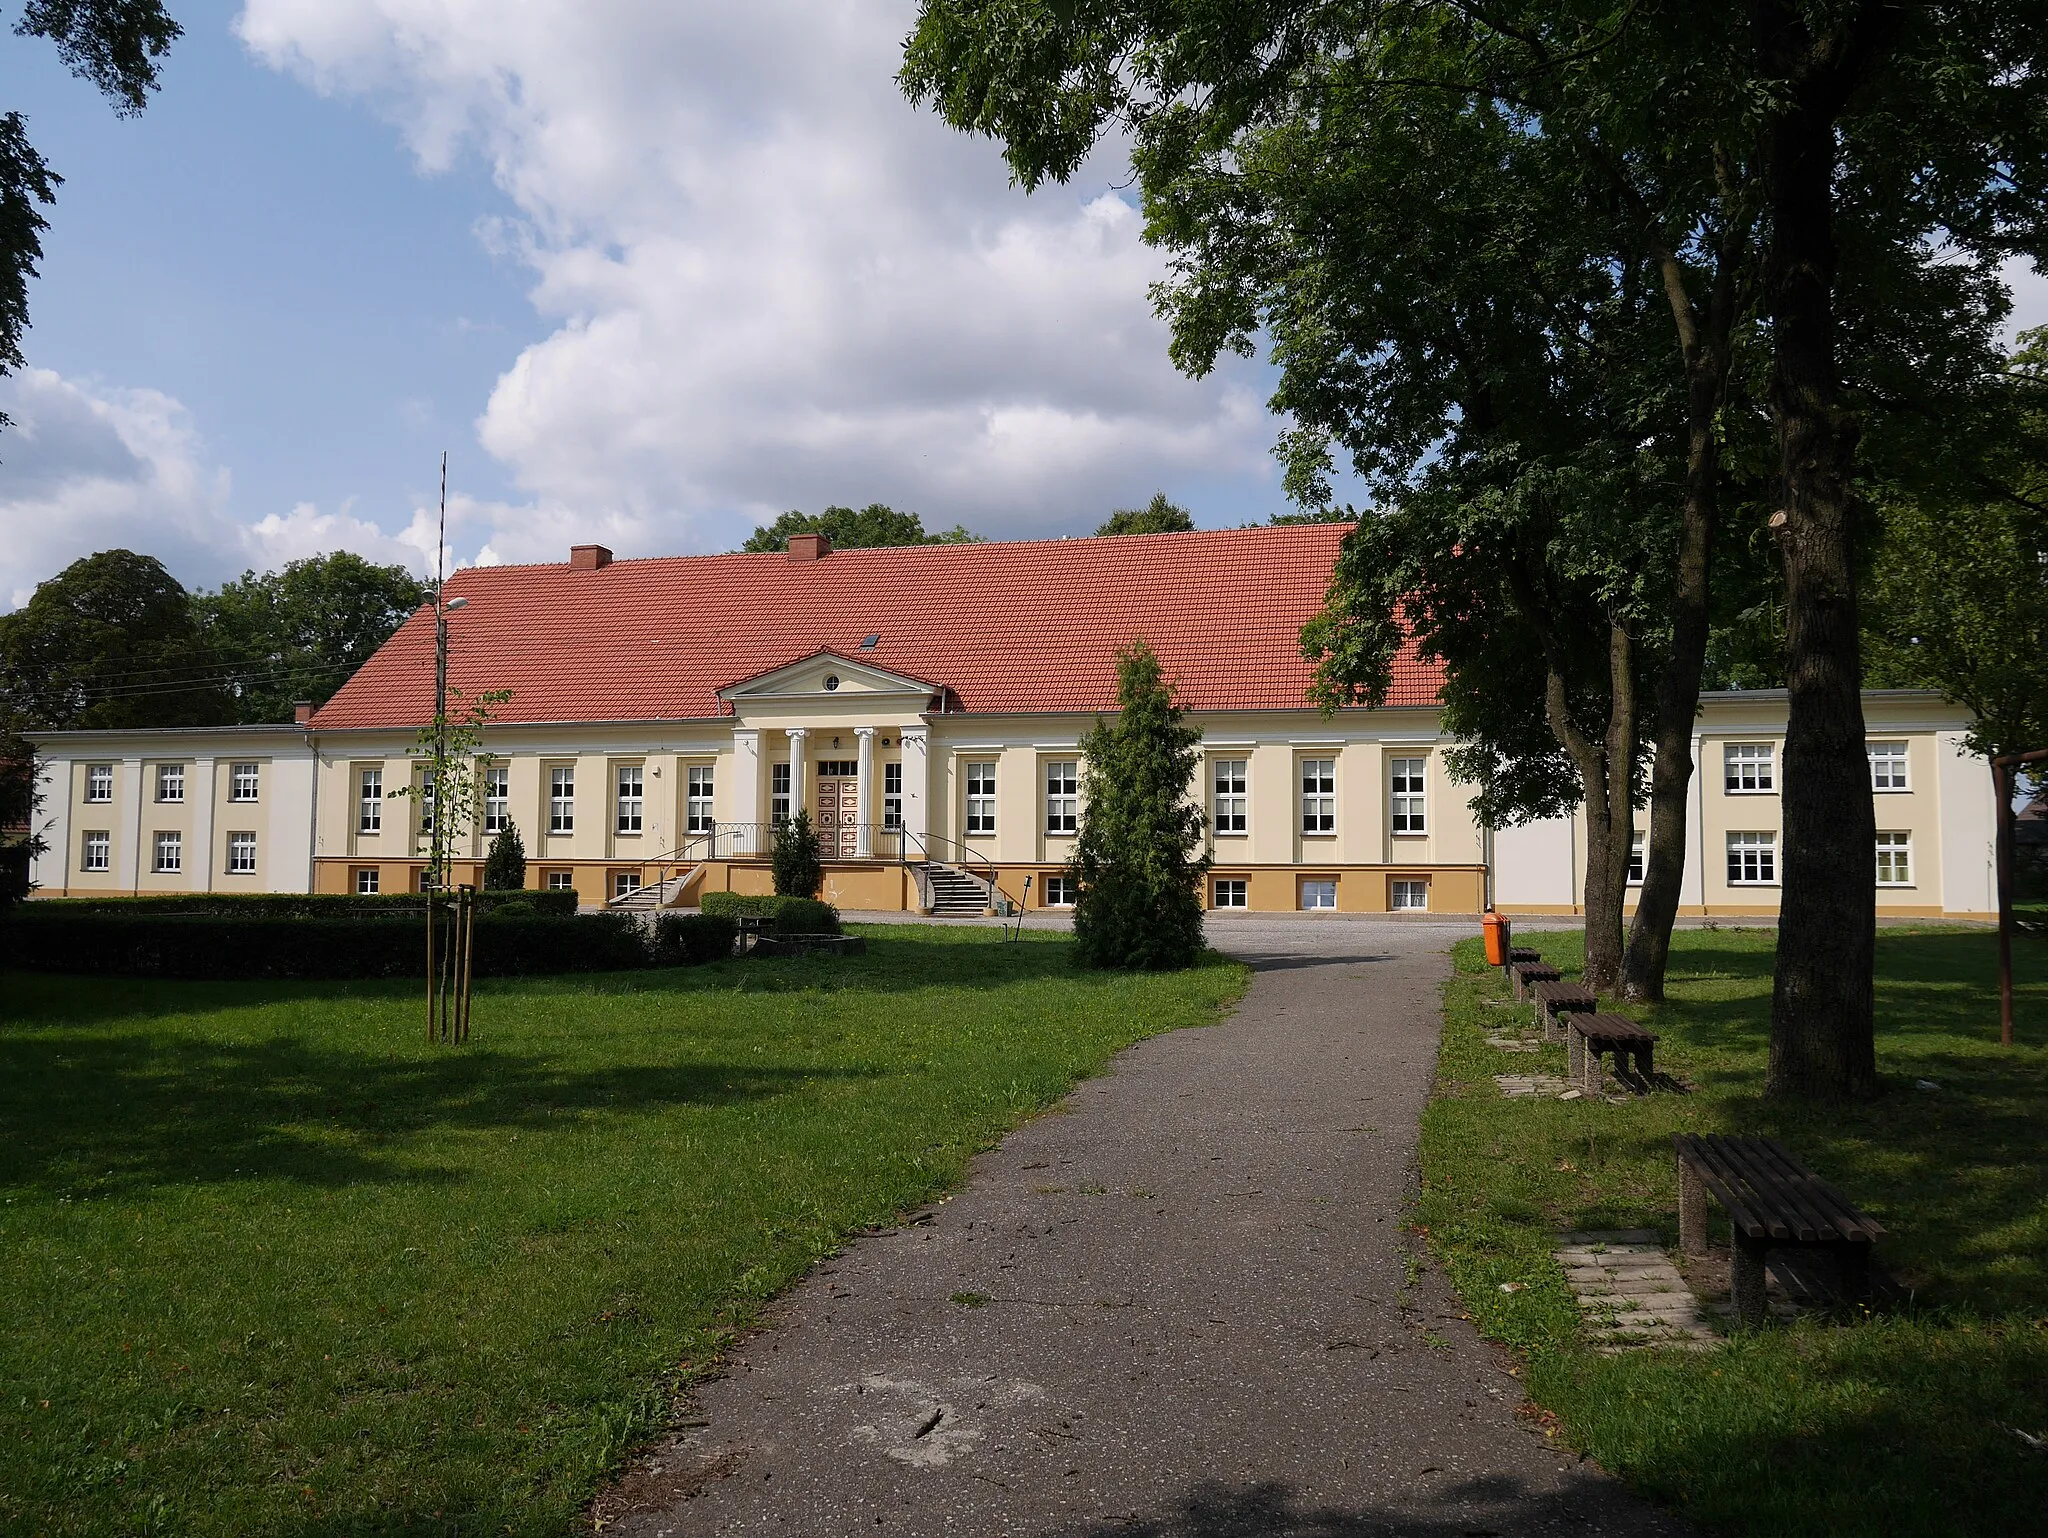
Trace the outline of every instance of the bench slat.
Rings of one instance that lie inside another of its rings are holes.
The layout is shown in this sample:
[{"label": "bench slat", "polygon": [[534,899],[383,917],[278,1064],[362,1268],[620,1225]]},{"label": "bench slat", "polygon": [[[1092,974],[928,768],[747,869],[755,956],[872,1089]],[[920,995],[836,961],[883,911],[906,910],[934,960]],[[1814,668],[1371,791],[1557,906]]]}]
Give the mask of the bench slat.
[{"label": "bench slat", "polygon": [[1769,1238],[1789,1242],[1819,1242],[1823,1237],[1819,1225],[1784,1192],[1776,1189],[1767,1172],[1758,1169],[1747,1139],[1730,1138],[1711,1148],[1724,1179],[1745,1193],[1745,1204],[1754,1216],[1755,1226],[1750,1231],[1751,1238]]},{"label": "bench slat", "polygon": [[1824,1218],[1847,1239],[1873,1242],[1884,1234],[1882,1227],[1864,1214],[1772,1139],[1757,1138],[1763,1158],[1776,1167],[1781,1179],[1797,1191],[1809,1208]]},{"label": "bench slat", "polygon": [[1535,998],[1553,1007],[1573,1005],[1583,1005],[1589,1008],[1598,1005],[1596,996],[1579,984],[1560,981],[1541,981],[1534,984],[1530,991]]},{"label": "bench slat", "polygon": [[1758,1137],[1711,1137],[1695,1134],[1675,1134],[1678,1156],[1693,1166],[1736,1225],[1750,1240],[1814,1243],[1873,1243],[1884,1235],[1883,1227],[1865,1216],[1774,1140]]},{"label": "bench slat", "polygon": [[1574,1016],[1570,1025],[1583,1036],[1605,1042],[1626,1044],[1653,1043],[1659,1039],[1656,1035],[1645,1030],[1638,1023],[1614,1014],[1593,1013]]}]

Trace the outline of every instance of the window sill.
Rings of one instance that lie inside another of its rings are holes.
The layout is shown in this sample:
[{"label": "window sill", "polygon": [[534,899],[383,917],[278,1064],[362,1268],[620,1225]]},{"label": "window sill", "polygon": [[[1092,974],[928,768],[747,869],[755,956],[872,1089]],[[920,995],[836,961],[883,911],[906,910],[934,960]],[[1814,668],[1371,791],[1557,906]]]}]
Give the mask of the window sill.
[{"label": "window sill", "polygon": [[1730,882],[1726,884],[1728,890],[1735,891],[1764,890],[1775,890],[1781,888],[1781,883],[1775,882],[1746,882],[1742,883]]},{"label": "window sill", "polygon": [[1723,795],[1729,797],[1773,797],[1779,795],[1775,789],[1740,789],[1724,787]]}]

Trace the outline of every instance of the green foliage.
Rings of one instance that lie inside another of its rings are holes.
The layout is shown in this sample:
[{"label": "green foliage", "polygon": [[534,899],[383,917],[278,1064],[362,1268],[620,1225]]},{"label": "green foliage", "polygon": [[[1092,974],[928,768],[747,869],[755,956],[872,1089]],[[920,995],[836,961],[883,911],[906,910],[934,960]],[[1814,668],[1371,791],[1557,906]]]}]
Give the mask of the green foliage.
[{"label": "green foliage", "polygon": [[[421,893],[340,894],[198,892],[183,894],[41,899],[21,915],[23,922],[82,914],[125,915],[209,915],[229,917],[311,918],[421,916],[427,911],[427,898]],[[572,891],[485,891],[474,894],[481,912],[505,911],[517,903],[524,911],[556,916],[572,916],[578,911],[578,896]]]},{"label": "green foliage", "polygon": [[1076,972],[1066,936],[1032,933],[1006,946],[992,930],[907,926],[869,931],[870,952],[551,980],[488,980],[477,987],[473,1047],[456,1055],[422,1043],[418,983],[183,983],[0,976],[0,1125],[8,1324],[0,1345],[0,1531],[74,1538],[111,1534],[483,1533],[552,1538],[589,1525],[589,1502],[633,1448],[669,1426],[677,1399],[759,1322],[764,1304],[849,1240],[941,1195],[982,1151],[1138,1038],[1212,1021],[1248,975],[1225,960],[1168,976]]},{"label": "green foliage", "polygon": [[842,931],[837,909],[816,899],[796,896],[739,894],[728,892],[710,892],[703,895],[701,906],[703,913],[736,919],[753,918],[762,920],[765,927],[777,933],[798,934],[835,934]]},{"label": "green foliage", "polygon": [[738,930],[737,922],[730,916],[712,913],[686,914],[664,912],[655,917],[650,944],[653,963],[658,966],[696,965],[724,959],[732,955]]},{"label": "green foliage", "polygon": [[48,840],[38,818],[44,799],[37,754],[29,744],[0,730],[0,918],[16,903],[26,899],[36,884],[30,879],[34,858],[47,851]]},{"label": "green foliage", "polygon": [[747,552],[783,552],[790,537],[801,534],[825,534],[836,549],[979,542],[983,539],[959,526],[936,533],[926,533],[917,513],[899,512],[884,504],[874,503],[858,510],[833,504],[814,516],[794,509],[779,516],[772,525],[758,527],[741,548]]},{"label": "green foliage", "polygon": [[820,843],[807,809],[799,809],[794,816],[783,823],[775,832],[771,855],[771,873],[775,892],[777,896],[814,898],[824,882]]},{"label": "green foliage", "polygon": [[290,722],[295,701],[325,702],[431,594],[431,588],[400,565],[378,566],[351,552],[337,551],[327,555],[292,561],[276,572],[245,571],[241,577],[195,599],[206,640],[234,702],[235,722]]},{"label": "green foliage", "polygon": [[1095,532],[1097,536],[1113,536],[1192,531],[1195,526],[1189,510],[1172,503],[1162,491],[1157,492],[1146,507],[1135,509],[1117,509]]},{"label": "green foliage", "polygon": [[1083,739],[1083,807],[1078,837],[1069,870],[1079,889],[1073,924],[1078,960],[1089,967],[1155,970],[1192,966],[1204,950],[1200,886],[1211,862],[1202,850],[1204,816],[1188,795],[1199,765],[1200,731],[1187,725],[1152,649],[1140,640],[1118,650],[1118,717],[1112,724],[1099,719]]},{"label": "green foliage", "polygon": [[497,757],[484,746],[484,732],[494,709],[511,698],[510,690],[486,690],[456,715],[463,703],[463,691],[451,688],[445,711],[419,728],[408,753],[420,767],[410,783],[387,792],[387,798],[411,800],[421,807],[419,833],[424,839],[430,880],[437,887],[449,886],[448,872],[455,853],[483,816],[487,790],[486,773]]},{"label": "green foliage", "polygon": [[508,820],[506,826],[493,838],[488,850],[483,875],[483,885],[486,890],[504,891],[524,889],[526,881],[526,856],[522,838],[515,823]]}]

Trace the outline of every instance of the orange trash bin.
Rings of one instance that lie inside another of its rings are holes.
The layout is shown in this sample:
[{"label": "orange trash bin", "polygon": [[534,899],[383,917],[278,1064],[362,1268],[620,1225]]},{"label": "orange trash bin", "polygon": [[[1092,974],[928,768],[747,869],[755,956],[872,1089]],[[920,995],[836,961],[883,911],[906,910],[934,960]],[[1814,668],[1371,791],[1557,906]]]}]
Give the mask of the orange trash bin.
[{"label": "orange trash bin", "polygon": [[1483,915],[1482,923],[1487,964],[1504,967],[1509,957],[1510,949],[1510,923],[1506,917],[1496,912],[1490,911]]}]

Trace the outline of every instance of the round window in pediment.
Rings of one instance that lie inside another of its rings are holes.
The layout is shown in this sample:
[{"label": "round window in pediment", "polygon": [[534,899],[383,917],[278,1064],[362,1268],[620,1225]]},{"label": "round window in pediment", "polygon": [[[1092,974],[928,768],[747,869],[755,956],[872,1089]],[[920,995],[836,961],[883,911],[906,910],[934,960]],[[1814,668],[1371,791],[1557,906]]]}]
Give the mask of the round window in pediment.
[{"label": "round window in pediment", "polygon": [[824,686],[827,691],[835,691],[839,688],[841,680],[836,674],[827,674],[824,680]]}]

